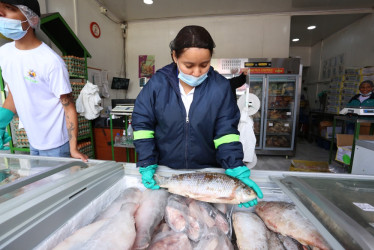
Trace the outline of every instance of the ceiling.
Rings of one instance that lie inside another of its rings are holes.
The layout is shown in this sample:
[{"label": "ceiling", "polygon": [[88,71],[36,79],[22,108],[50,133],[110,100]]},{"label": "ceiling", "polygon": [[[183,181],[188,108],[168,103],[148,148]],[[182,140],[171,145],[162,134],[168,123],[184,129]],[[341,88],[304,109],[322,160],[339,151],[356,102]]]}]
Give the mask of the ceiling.
[{"label": "ceiling", "polygon": [[[289,42],[291,46],[311,46],[350,24],[358,20],[368,13],[373,13],[374,4],[374,0],[154,0],[152,5],[145,5],[142,0],[94,0],[101,6],[107,9],[109,15],[120,21],[130,21],[160,19],[228,15],[281,14],[288,14],[292,16],[291,21],[291,31],[290,40],[295,37],[299,37],[300,41],[296,43]],[[305,28],[310,25],[316,25],[317,29],[310,31]]]},{"label": "ceiling", "polygon": [[[291,17],[290,44],[292,46],[306,46],[308,47],[313,45],[328,37],[332,34],[340,30],[358,20],[362,18],[368,14],[340,14],[338,15],[326,15],[294,16]],[[307,27],[314,24],[317,28],[313,30],[308,30]],[[301,39],[297,42],[292,42],[293,37]]]}]

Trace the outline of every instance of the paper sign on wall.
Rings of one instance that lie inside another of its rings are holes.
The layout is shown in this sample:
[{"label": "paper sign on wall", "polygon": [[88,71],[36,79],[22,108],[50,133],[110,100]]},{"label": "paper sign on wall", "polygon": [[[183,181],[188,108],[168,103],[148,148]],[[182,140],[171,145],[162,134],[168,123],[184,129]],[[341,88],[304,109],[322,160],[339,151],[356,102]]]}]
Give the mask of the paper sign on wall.
[{"label": "paper sign on wall", "polygon": [[155,56],[153,55],[139,55],[139,78],[145,77],[150,78],[155,72]]}]

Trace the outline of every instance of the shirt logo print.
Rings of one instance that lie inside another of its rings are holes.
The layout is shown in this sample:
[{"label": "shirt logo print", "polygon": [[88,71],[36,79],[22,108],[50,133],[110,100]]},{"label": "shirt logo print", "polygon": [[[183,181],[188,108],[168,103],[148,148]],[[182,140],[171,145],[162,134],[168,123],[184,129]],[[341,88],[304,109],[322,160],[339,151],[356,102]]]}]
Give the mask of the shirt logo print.
[{"label": "shirt logo print", "polygon": [[32,70],[29,70],[28,75],[29,77],[34,78],[36,77],[36,73]]},{"label": "shirt logo print", "polygon": [[26,80],[33,83],[37,83],[37,75],[35,71],[33,70],[28,70],[27,75],[24,77],[25,79]]}]

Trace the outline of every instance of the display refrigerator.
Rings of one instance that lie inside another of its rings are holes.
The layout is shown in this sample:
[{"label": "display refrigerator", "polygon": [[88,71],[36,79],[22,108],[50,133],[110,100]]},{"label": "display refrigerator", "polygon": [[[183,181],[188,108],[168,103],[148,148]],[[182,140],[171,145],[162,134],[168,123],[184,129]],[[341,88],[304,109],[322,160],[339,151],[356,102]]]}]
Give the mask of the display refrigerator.
[{"label": "display refrigerator", "polygon": [[[135,187],[145,191],[136,163],[118,163],[111,161],[90,161],[86,164],[78,160],[62,158],[0,154],[1,179],[0,186],[0,249],[52,249],[62,241],[79,229],[94,222],[123,192],[126,188]],[[326,241],[332,249],[372,249],[374,245],[374,177],[345,174],[288,172],[252,170],[251,179],[257,183],[264,194],[264,198],[258,201],[272,201],[293,203],[299,212],[311,222]],[[160,165],[157,170],[157,174],[163,176],[192,172],[192,170],[175,170]],[[253,212],[254,208],[239,208],[236,204],[233,208],[234,212],[239,211]],[[224,169],[218,168],[212,168],[199,171],[224,173]]]},{"label": "display refrigerator", "polygon": [[[213,67],[217,68],[217,71],[229,79],[238,76],[244,68],[249,67],[249,76],[247,75],[246,85],[244,85],[236,91],[238,98],[245,93],[245,87],[249,87],[249,93],[253,93],[259,98],[261,105],[257,113],[252,116],[254,124],[253,127],[256,138],[256,154],[279,155],[294,156],[296,147],[296,135],[298,123],[302,66],[299,58],[260,58],[255,59],[245,58],[238,58],[236,59],[216,59],[212,61]],[[254,67],[262,64],[267,67]]]}]

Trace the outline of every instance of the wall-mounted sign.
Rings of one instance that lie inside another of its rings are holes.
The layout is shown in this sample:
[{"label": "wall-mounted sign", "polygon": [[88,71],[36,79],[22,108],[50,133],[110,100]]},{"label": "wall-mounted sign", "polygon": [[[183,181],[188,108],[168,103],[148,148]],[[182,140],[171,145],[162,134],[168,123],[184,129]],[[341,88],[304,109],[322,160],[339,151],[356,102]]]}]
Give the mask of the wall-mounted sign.
[{"label": "wall-mounted sign", "polygon": [[245,62],[244,65],[246,67],[252,67],[250,68],[255,67],[271,67],[272,63],[271,65],[271,62]]},{"label": "wall-mounted sign", "polygon": [[250,68],[250,74],[284,74],[285,72],[284,68]]},{"label": "wall-mounted sign", "polygon": [[101,34],[101,31],[99,25],[95,22],[91,22],[90,27],[91,34],[96,38],[99,38]]},{"label": "wall-mounted sign", "polygon": [[145,77],[150,78],[155,72],[155,56],[153,55],[139,55],[139,78]]}]

